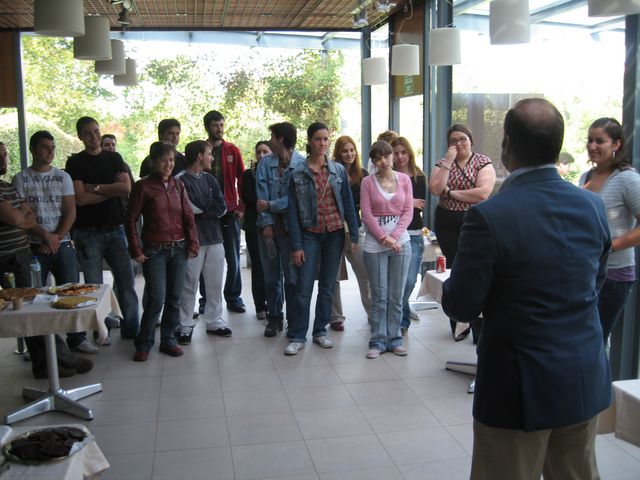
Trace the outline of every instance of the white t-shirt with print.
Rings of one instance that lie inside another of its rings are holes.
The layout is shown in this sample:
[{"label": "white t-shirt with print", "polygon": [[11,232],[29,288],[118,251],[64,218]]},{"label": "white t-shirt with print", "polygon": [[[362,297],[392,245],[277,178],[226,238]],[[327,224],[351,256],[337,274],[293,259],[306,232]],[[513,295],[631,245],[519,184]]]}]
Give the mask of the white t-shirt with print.
[{"label": "white t-shirt with print", "polygon": [[[28,167],[14,176],[12,182],[20,194],[35,213],[37,224],[47,231],[52,232],[57,228],[62,218],[62,200],[64,196],[75,195],[72,178],[64,171],[54,167],[48,172],[37,172],[32,167]],[[42,239],[35,235],[30,235],[30,242],[37,244],[42,243]],[[63,241],[70,240],[68,232]]]}]

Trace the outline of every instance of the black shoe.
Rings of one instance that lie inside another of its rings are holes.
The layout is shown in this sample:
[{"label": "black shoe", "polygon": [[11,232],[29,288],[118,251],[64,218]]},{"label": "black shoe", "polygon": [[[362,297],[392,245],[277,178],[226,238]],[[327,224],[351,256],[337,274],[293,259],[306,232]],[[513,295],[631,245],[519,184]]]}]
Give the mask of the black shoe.
[{"label": "black shoe", "polygon": [[191,342],[192,338],[193,328],[188,328],[184,327],[186,328],[179,328],[176,333],[177,343],[181,345],[189,345]]},{"label": "black shoe", "polygon": [[282,319],[274,318],[268,318],[264,333],[264,337],[273,337],[283,330],[283,323]]},{"label": "black shoe", "polygon": [[207,330],[207,334],[208,333],[216,335],[223,337],[230,337],[232,336],[232,332],[228,327],[224,327],[216,330]]},{"label": "black shoe", "polygon": [[246,312],[246,308],[244,304],[242,303],[238,303],[240,304],[227,304],[227,309],[234,312],[239,313],[244,313]]},{"label": "black shoe", "polygon": [[199,304],[198,312],[200,315],[204,314],[205,308],[205,303],[203,302]]},{"label": "black shoe", "polygon": [[192,319],[194,319],[194,320],[198,318],[200,315],[201,314],[197,312],[193,312]]}]

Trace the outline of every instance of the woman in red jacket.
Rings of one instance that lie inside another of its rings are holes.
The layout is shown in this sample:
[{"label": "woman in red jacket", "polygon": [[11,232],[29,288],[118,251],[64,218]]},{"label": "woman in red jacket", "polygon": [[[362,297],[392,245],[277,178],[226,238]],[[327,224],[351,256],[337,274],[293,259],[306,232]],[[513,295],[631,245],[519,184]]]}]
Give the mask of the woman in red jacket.
[{"label": "woman in red jacket", "polygon": [[[184,284],[187,259],[197,256],[199,246],[198,237],[192,210],[184,187],[171,176],[174,165],[175,150],[172,145],[156,141],[150,146],[151,174],[135,183],[131,193],[126,228],[131,256],[142,265],[145,282],[145,291],[140,331],[135,340],[136,351],[134,361],[142,362],[147,360],[148,354],[154,343],[155,331],[155,320],[162,310],[160,351],[171,356],[180,356],[184,353],[177,343],[174,332],[179,323],[179,311],[180,297]],[[144,220],[140,241],[137,222],[141,214]]]}]

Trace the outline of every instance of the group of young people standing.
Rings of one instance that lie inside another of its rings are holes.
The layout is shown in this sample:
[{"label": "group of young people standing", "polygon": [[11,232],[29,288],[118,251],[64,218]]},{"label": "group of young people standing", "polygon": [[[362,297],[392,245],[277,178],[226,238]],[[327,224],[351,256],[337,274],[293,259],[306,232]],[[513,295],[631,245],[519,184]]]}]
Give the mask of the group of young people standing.
[{"label": "group of young people standing", "polygon": [[[283,330],[286,318],[288,343],[284,353],[293,356],[304,348],[310,321],[310,305],[314,282],[318,280],[318,291],[311,337],[321,348],[330,348],[334,345],[328,334],[328,327],[340,332],[345,329],[338,280],[346,258],[352,266],[358,283],[362,304],[371,325],[371,336],[367,357],[372,359],[387,351],[406,356],[401,332],[409,326],[408,299],[415,283],[422,256],[422,216],[426,195],[426,178],[415,162],[415,156],[408,140],[395,136],[390,142],[378,141],[371,146],[369,156],[374,167],[370,176],[362,167],[354,140],[346,135],[336,139],[334,150],[330,153],[330,131],[324,123],[316,122],[307,128],[307,158],[295,151],[297,136],[295,127],[287,122],[270,125],[271,141],[256,144],[256,170],[245,173],[243,184],[245,206],[250,217],[251,205],[255,205],[255,227],[245,225],[254,278],[263,271],[266,312],[265,336],[273,337]],[[249,188],[254,177],[256,186],[255,201]],[[256,305],[259,317],[262,304],[258,298]]]}]

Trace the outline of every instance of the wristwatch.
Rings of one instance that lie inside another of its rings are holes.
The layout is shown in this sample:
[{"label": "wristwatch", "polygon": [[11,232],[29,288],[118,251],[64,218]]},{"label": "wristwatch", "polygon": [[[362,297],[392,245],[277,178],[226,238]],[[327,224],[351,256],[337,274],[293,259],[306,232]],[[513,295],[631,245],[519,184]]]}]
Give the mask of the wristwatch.
[{"label": "wristwatch", "polygon": [[95,185],[93,189],[94,194],[95,193],[99,193],[100,189],[100,185]]}]

